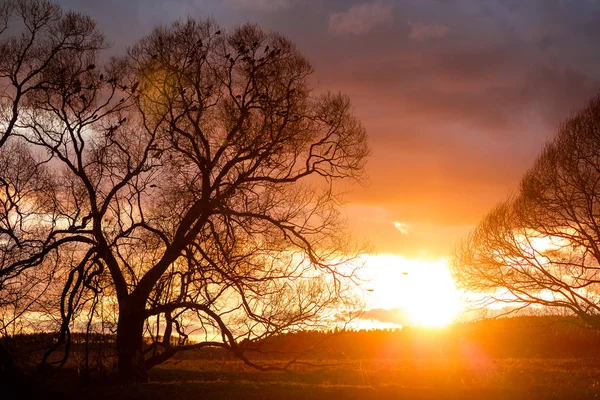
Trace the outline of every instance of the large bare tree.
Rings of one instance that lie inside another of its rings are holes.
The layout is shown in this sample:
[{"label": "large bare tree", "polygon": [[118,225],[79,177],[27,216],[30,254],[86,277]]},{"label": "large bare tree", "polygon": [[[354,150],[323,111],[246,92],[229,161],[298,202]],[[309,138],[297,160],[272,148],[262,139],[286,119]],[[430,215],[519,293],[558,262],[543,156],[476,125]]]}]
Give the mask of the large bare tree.
[{"label": "large bare tree", "polygon": [[458,248],[453,263],[454,275],[465,290],[482,294],[479,298],[486,306],[492,303],[505,303],[507,310],[515,311],[525,308],[555,312],[559,311],[576,315],[596,329],[600,329],[600,179],[600,98],[594,98],[585,109],[581,110],[563,124],[554,138],[550,141],[522,180],[518,193],[492,210]]},{"label": "large bare tree", "polygon": [[95,51],[86,56],[69,54],[56,57],[49,84],[28,99],[14,125],[13,141],[41,160],[52,187],[29,195],[27,202],[44,204],[43,216],[35,225],[41,241],[38,251],[5,264],[5,270],[17,265],[40,265],[52,272],[60,319],[60,338],[50,352],[63,347],[68,355],[69,335],[78,317],[85,313],[88,329],[103,318],[96,309],[116,301],[118,369],[123,379],[145,379],[147,369],[185,349],[213,346],[226,348],[248,363],[255,365],[245,354],[247,343],[280,333],[331,323],[350,300],[353,270],[347,262],[354,254],[338,212],[337,179],[360,178],[368,150],[364,128],[353,115],[349,100],[341,94],[319,93],[311,79],[312,67],[289,40],[249,24],[225,33],[213,22],[190,19],[155,29],[129,50],[127,55],[100,69]]}]

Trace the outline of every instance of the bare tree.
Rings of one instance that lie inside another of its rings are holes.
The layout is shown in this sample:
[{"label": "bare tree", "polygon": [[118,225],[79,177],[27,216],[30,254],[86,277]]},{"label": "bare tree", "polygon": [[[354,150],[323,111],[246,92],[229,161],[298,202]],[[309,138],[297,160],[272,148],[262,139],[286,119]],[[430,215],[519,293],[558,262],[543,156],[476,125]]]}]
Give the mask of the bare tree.
[{"label": "bare tree", "polygon": [[[70,79],[64,71],[58,68],[59,60],[69,59],[73,62],[82,61],[106,46],[102,34],[97,31],[94,22],[88,17],[75,13],[63,13],[57,5],[45,0],[8,0],[0,3],[0,119],[0,307],[3,313],[0,329],[5,335],[9,326],[24,313],[33,302],[41,289],[49,284],[49,276],[32,272],[31,268],[40,266],[44,257],[49,256],[57,242],[52,223],[46,220],[47,215],[52,215],[55,206],[52,180],[45,165],[45,160],[21,142],[11,139],[17,128],[22,113],[30,107],[34,98],[58,83],[57,78]],[[2,369],[14,369],[14,363],[5,349],[0,347]]]},{"label": "bare tree", "polygon": [[600,98],[595,98],[586,107],[564,123],[523,178],[519,192],[513,197],[496,207],[458,247],[453,264],[454,275],[466,290],[482,294],[481,299],[486,306],[492,303],[504,303],[513,311],[534,307],[542,310],[574,314],[596,329],[600,329],[600,224]]},{"label": "bare tree", "polygon": [[[2,190],[0,197],[0,236],[2,240],[0,244],[0,256],[2,260],[0,271],[0,309],[2,313],[0,320],[0,331],[3,337],[7,337],[9,328],[21,317],[34,300],[31,294],[41,282],[34,276],[27,273],[26,267],[22,267],[19,263],[22,259],[27,258],[31,250],[36,251],[39,247],[36,232],[39,228],[29,226],[28,221],[39,217],[43,207],[39,202],[28,199],[28,194],[34,192],[44,192],[50,188],[43,170],[31,156],[24,146],[9,142],[0,152],[0,182]],[[3,346],[0,350],[2,369],[13,373],[17,370],[15,363],[7,350]]]},{"label": "bare tree", "polygon": [[189,20],[158,28],[130,49],[127,56],[111,62],[105,69],[96,67],[96,51],[86,57],[58,56],[49,84],[32,96],[16,121],[13,136],[31,151],[46,155],[45,165],[55,179],[51,196],[52,209],[44,211],[48,242],[21,264],[49,263],[59,288],[60,337],[51,352],[64,345],[66,358],[71,328],[84,309],[89,327],[101,318],[95,308],[114,299],[118,302],[117,336],[118,366],[123,379],[145,379],[147,370],[181,350],[211,346],[225,347],[249,364],[261,367],[247,358],[243,344],[302,328],[331,324],[337,311],[352,301],[350,287],[355,273],[347,262],[355,252],[343,231],[334,182],[345,178],[359,179],[368,152],[365,130],[352,113],[349,100],[341,94],[318,93],[311,82],[312,67],[287,39],[249,24],[224,34],[212,21]]},{"label": "bare tree", "polygon": [[0,66],[0,120],[2,125],[0,139],[0,147],[5,143],[17,123],[23,103],[28,97],[46,88],[52,76],[55,60],[68,53],[96,51],[106,47],[102,34],[96,30],[95,23],[89,17],[76,13],[63,13],[59,6],[47,0],[6,0],[0,6]]}]

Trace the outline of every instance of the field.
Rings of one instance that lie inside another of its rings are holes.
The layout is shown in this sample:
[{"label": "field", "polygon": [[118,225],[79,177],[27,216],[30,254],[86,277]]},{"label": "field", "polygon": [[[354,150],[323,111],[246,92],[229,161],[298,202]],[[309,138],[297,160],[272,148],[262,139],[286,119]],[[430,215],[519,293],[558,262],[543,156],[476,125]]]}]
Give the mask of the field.
[{"label": "field", "polygon": [[[42,378],[45,388],[34,396],[47,399],[55,392],[56,398],[80,400],[121,399],[149,400],[170,399],[184,400],[199,399],[443,399],[575,399],[600,398],[600,337],[597,332],[574,325],[570,320],[541,318],[513,318],[452,326],[442,330],[406,329],[399,331],[352,331],[338,334],[307,332],[283,336],[267,344],[275,353],[299,349],[310,343],[323,342],[319,350],[307,355],[303,364],[296,364],[286,371],[261,372],[247,366],[226,352],[208,351],[180,353],[165,363],[151,370],[149,383],[123,386],[108,378],[96,377],[85,385],[77,375],[77,367],[74,362],[54,376]],[[18,353],[24,354],[24,343],[39,343],[43,337],[22,338]],[[275,356],[257,361],[263,363],[275,364],[283,362]],[[24,391],[18,391],[14,398],[27,398]],[[106,337],[105,344],[114,339]],[[34,384],[20,385],[31,388]]]},{"label": "field", "polygon": [[149,383],[130,386],[96,384],[85,388],[72,388],[68,390],[70,397],[89,400],[102,399],[176,399],[180,400],[197,399],[408,399],[579,399],[600,397],[600,359],[588,358],[584,359],[552,359],[444,360],[440,359],[420,360],[401,360],[356,361],[328,367],[298,366],[286,372],[261,372],[251,369],[236,361],[174,360],[152,371]]}]

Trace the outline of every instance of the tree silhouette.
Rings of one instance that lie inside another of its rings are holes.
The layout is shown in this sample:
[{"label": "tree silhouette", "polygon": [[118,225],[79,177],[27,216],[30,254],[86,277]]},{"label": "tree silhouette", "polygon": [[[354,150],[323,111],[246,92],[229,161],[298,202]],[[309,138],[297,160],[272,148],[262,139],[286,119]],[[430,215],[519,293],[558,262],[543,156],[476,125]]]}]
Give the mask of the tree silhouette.
[{"label": "tree silhouette", "polygon": [[482,293],[484,305],[494,302],[505,303],[514,311],[534,306],[549,311],[562,311],[576,315],[595,328],[600,328],[598,316],[600,312],[600,224],[600,193],[598,185],[600,181],[600,98],[594,98],[586,108],[577,113],[560,127],[557,135],[550,141],[522,180],[519,193],[496,207],[458,247],[453,263],[454,275],[466,290]]},{"label": "tree silhouette", "polygon": [[[56,238],[49,232],[48,225],[34,224],[33,219],[38,219],[52,208],[50,200],[53,188],[43,160],[22,143],[11,139],[20,123],[22,113],[31,109],[35,99],[57,84],[58,75],[67,80],[74,78],[58,67],[67,59],[73,62],[81,62],[106,46],[102,34],[96,30],[95,24],[89,17],[76,13],[63,13],[59,6],[45,0],[7,0],[0,3],[0,119],[0,250],[0,307],[3,311],[0,323],[0,331],[4,333],[32,303],[48,280],[27,270],[41,263],[40,255],[47,255],[55,245]],[[0,369],[15,372],[15,364],[6,350],[0,346]]]},{"label": "tree silhouette", "polygon": [[[35,221],[25,218],[36,236],[36,248],[3,263],[3,270],[36,266],[52,275],[52,290],[44,295],[45,309],[57,310],[60,322],[58,342],[44,356],[44,363],[64,363],[68,355],[71,329],[83,320],[88,331],[107,316],[97,310],[116,302],[118,369],[123,379],[145,379],[147,369],[167,359],[180,350],[210,346],[225,347],[252,366],[240,343],[331,322],[339,308],[353,301],[349,291],[355,271],[346,263],[355,253],[342,229],[334,181],[345,178],[359,179],[368,150],[364,128],[352,114],[349,100],[341,94],[319,93],[311,82],[312,67],[288,39],[247,24],[226,34],[214,22],[190,19],[159,28],[130,48],[127,55],[99,68],[98,51],[55,56],[48,83],[21,107],[10,140],[38,158],[51,187],[31,191],[23,200],[44,207]],[[63,359],[54,362],[51,353],[63,349]]]}]

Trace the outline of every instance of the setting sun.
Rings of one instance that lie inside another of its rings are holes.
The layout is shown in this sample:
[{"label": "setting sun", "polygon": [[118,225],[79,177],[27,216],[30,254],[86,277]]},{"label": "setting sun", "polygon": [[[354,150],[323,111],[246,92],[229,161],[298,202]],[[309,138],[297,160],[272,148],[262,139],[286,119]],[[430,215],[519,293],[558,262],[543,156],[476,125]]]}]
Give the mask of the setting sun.
[{"label": "setting sun", "polygon": [[[391,311],[384,314],[391,320],[383,321],[377,318],[371,318],[376,326],[378,322],[394,322],[399,325],[411,325],[433,327],[439,327],[451,323],[460,311],[461,307],[459,296],[449,272],[446,261],[442,259],[436,262],[416,259],[412,260],[394,255],[371,255],[365,256],[365,268],[363,272],[363,279],[365,279],[366,299],[369,309],[386,310]],[[364,319],[370,319],[368,314]]]}]

